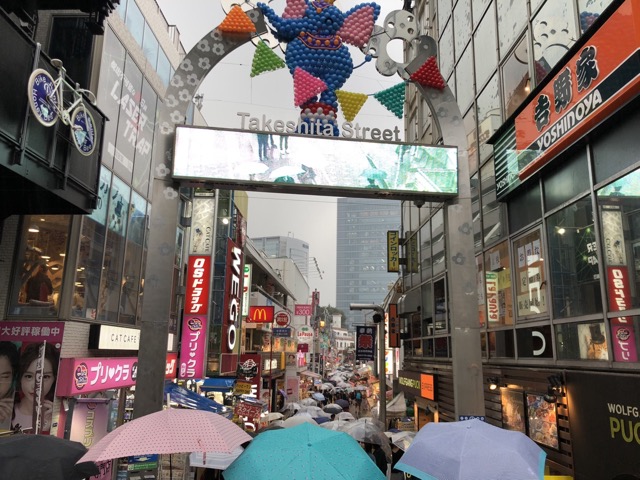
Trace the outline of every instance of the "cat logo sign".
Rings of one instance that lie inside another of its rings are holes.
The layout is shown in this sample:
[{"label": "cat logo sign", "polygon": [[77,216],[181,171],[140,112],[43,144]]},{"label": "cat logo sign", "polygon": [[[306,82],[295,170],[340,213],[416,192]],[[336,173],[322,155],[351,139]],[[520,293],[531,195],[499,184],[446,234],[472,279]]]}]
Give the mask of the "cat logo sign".
[{"label": "cat logo sign", "polygon": [[248,321],[255,323],[272,323],[274,318],[274,306],[251,306],[249,310],[249,314]]}]

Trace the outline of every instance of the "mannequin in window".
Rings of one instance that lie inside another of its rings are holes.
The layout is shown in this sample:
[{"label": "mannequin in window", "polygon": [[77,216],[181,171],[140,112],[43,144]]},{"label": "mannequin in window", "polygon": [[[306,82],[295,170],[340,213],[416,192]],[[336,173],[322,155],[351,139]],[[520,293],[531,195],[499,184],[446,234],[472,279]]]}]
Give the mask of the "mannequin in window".
[{"label": "mannequin in window", "polygon": [[49,302],[49,297],[53,292],[53,288],[51,280],[48,274],[48,266],[42,262],[38,267],[35,274],[29,278],[26,284],[26,294],[27,302],[36,301],[45,302]]}]

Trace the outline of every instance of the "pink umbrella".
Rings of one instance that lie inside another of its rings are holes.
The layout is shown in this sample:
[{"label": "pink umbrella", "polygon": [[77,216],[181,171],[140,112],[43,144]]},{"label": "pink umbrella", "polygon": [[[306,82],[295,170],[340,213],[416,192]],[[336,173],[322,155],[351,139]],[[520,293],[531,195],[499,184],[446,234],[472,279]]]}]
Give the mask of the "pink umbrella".
[{"label": "pink umbrella", "polygon": [[79,462],[93,461],[98,462],[135,455],[198,452],[232,453],[241,444],[253,439],[237,425],[219,414],[200,410],[182,409],[168,409],[143,416],[126,423],[109,433],[89,449]]}]

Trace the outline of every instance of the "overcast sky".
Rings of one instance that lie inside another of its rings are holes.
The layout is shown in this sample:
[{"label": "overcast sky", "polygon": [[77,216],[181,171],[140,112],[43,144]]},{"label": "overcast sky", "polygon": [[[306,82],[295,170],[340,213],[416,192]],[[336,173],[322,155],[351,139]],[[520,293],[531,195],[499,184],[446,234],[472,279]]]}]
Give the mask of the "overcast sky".
[{"label": "overcast sky", "polygon": [[[309,268],[309,281],[311,290],[318,289],[321,293],[321,303],[335,305],[336,249],[336,199],[332,197],[297,195],[280,195],[264,193],[250,193],[248,231],[249,237],[274,236],[293,236],[310,244],[310,257],[316,257],[323,279],[318,275],[313,260]],[[253,117],[266,116],[273,119],[296,120],[300,111],[293,106],[293,83],[287,68],[250,78],[254,49],[253,45],[245,45],[225,57],[224,61],[202,83],[199,92],[204,94],[203,113],[208,124],[215,127],[241,128],[239,112],[249,113]],[[222,22],[225,16],[220,0],[157,0],[169,24],[177,26],[183,46],[188,53],[201,38]],[[394,86],[402,81],[398,76],[384,77],[377,73],[372,61],[355,70],[342,90],[370,95]],[[392,129],[397,125],[402,132],[401,121],[371,97],[365,104],[354,121],[363,126]],[[402,8],[402,0],[386,0],[377,2],[383,7],[376,23],[381,26],[389,11]],[[336,0],[335,5],[345,12],[362,1],[351,0]],[[354,66],[363,62],[364,56],[359,50],[351,48]],[[279,15],[284,11],[285,0],[268,2]],[[391,43],[392,52],[402,51],[398,40]],[[393,53],[393,58],[401,59],[400,53]],[[237,3],[230,0],[222,0],[224,4]],[[306,299],[298,299],[298,303],[306,303]],[[340,121],[344,120],[339,111]]]}]

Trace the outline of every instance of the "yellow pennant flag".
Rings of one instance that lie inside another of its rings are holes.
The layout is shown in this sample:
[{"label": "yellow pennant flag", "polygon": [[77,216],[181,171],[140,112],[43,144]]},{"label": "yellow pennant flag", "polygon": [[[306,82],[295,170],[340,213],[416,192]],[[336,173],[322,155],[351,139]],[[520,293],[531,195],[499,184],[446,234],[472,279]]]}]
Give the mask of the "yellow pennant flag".
[{"label": "yellow pennant flag", "polygon": [[356,93],[339,90],[336,90],[337,98],[346,120],[352,122],[368,98],[367,94]]}]

